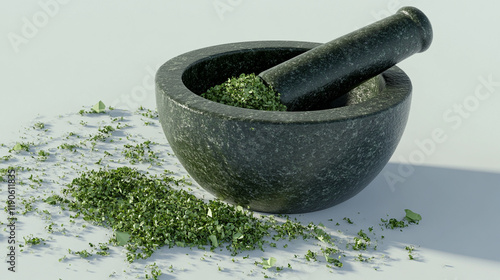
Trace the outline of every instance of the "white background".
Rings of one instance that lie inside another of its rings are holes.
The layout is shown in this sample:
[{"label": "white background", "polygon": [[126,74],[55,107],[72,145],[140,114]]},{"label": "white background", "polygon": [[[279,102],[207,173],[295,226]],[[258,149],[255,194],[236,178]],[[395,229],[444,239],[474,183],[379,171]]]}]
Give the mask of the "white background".
[{"label": "white background", "polygon": [[[2,1],[0,5],[0,138],[1,142],[14,141],[19,130],[37,116],[55,116],[78,111],[101,100],[107,105],[133,110],[140,106],[155,108],[153,76],[158,66],[173,57],[195,49],[224,43],[260,40],[287,40],[327,42],[393,13],[400,7],[408,5],[418,7],[429,17],[434,29],[434,40],[429,50],[411,57],[398,65],[410,76],[414,88],[410,118],[403,137],[390,163],[377,179],[357,197],[341,205],[353,210],[363,209],[369,212],[370,206],[377,207],[376,199],[404,207],[415,206],[432,222],[421,225],[420,245],[429,249],[429,260],[418,265],[420,271],[425,270],[430,279],[468,279],[472,276],[489,280],[493,273],[500,274],[499,210],[500,196],[500,72],[499,1],[434,1],[386,0],[342,1],[338,0],[308,1],[286,0],[266,1],[262,0],[114,1],[41,0],[37,1]],[[385,280],[394,277],[409,278],[401,268],[393,267],[375,276]],[[443,274],[441,259],[457,264],[449,274]],[[350,275],[354,278],[363,276],[353,271]]]}]

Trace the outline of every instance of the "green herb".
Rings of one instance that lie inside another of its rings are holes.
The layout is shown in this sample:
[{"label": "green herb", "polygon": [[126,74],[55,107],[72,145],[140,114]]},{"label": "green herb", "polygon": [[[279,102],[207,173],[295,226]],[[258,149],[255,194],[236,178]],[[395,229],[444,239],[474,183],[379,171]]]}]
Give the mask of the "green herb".
[{"label": "green herb", "polygon": [[267,269],[271,268],[275,265],[276,261],[276,258],[272,257],[268,258],[269,259],[262,258],[262,262],[261,262],[257,264],[261,264],[263,269]]},{"label": "green herb", "polygon": [[51,153],[46,152],[42,150],[41,149],[38,153],[39,157],[38,159],[39,161],[43,161],[47,160],[47,159],[50,154]]},{"label": "green herb", "polygon": [[[142,116],[147,117],[153,119],[155,119],[159,117],[157,110],[153,111],[149,109],[143,108],[145,107],[140,106],[138,109],[138,111]],[[141,111],[145,111],[146,112],[141,112]]]},{"label": "green herb", "polygon": [[83,251],[76,251],[72,252],[73,254],[78,255],[82,258],[87,258],[91,256],[92,256],[92,254],[86,250],[81,250]]},{"label": "green herb", "polygon": [[105,111],[105,106],[103,102],[101,101],[98,102],[98,103],[93,106],[91,110],[92,110],[93,113],[104,113]]},{"label": "green herb", "polygon": [[268,87],[263,83],[259,77],[254,74],[242,74],[238,77],[233,77],[229,79],[223,84],[214,86],[204,93],[201,96],[207,99],[224,104],[243,108],[272,111],[286,111],[286,106],[280,103],[280,94],[276,92],[272,87]]},{"label": "green herb", "polygon": [[371,259],[372,261],[374,257],[370,257],[368,258],[363,256],[362,254],[358,254],[358,255],[355,260],[356,260],[360,262],[369,262]]},{"label": "green herb", "polygon": [[45,239],[37,237],[33,237],[33,235],[29,235],[28,238],[24,237],[23,238],[25,242],[26,245],[28,245],[32,246],[37,245],[44,241],[45,241]]},{"label": "green herb", "polygon": [[40,186],[43,181],[43,179],[40,179],[37,174],[36,179],[33,175],[32,173],[28,179],[33,182],[39,184]]},{"label": "green herb", "polygon": [[[185,180],[178,180],[167,175],[171,172],[153,176],[128,167],[114,169],[102,169],[83,172],[61,191],[67,198],[54,195],[44,199],[48,204],[64,204],[87,221],[112,228],[115,234],[111,241],[128,249],[127,260],[131,262],[139,258],[148,258],[159,246],[198,247],[210,246],[212,250],[223,245],[234,254],[246,250],[263,249],[263,245],[275,246],[277,244],[263,239],[271,235],[273,240],[294,239],[300,237],[304,239],[313,238],[334,247],[331,236],[325,232],[322,225],[311,224],[304,226],[285,215],[286,221],[280,223],[272,216],[261,218],[254,217],[252,212],[246,211],[240,206],[232,206],[218,200],[206,202],[182,190],[175,190],[172,186],[185,184]],[[310,251],[306,255],[308,259],[316,259],[316,254]],[[337,250],[330,247],[326,252],[331,255]],[[328,259],[330,263],[341,264],[333,259]]]},{"label": "green herb", "polygon": [[418,223],[422,219],[421,215],[418,214],[408,209],[405,209],[406,214],[405,219],[410,223]]},{"label": "green herb", "polygon": [[305,257],[307,261],[311,261],[312,260],[317,261],[316,256],[317,254],[316,253],[311,251],[312,250],[308,250],[308,251],[305,255]]},{"label": "green herb", "polygon": [[355,250],[366,250],[368,245],[370,245],[370,243],[371,239],[362,231],[364,230],[360,230],[358,233],[358,236],[353,238],[354,242],[352,245],[352,249]]},{"label": "green herb", "polygon": [[117,231],[115,233],[115,238],[118,246],[123,246],[127,244],[130,239],[130,234],[125,232]]},{"label": "green herb", "polygon": [[[405,209],[406,216],[402,220],[398,220],[394,218],[386,219],[381,219],[382,223],[384,223],[380,225],[384,225],[387,228],[393,229],[396,228],[401,228],[408,227],[409,224],[414,223],[418,224],[421,219],[422,219],[421,215],[418,214],[408,209]],[[405,220],[409,222],[407,224]]]},{"label": "green herb", "polygon": [[111,126],[107,125],[109,126],[100,127],[98,130],[98,133],[95,135],[90,137],[89,139],[92,141],[98,141],[96,140],[104,141],[109,137],[110,137],[112,132],[116,130]]},{"label": "green herb", "polygon": [[22,150],[27,151],[25,152],[29,152],[29,147],[30,147],[28,143],[16,143],[16,145],[9,151],[13,151],[11,150],[18,152]]},{"label": "green herb", "polygon": [[4,161],[7,161],[11,159],[13,156],[11,155],[7,155],[0,158]]},{"label": "green herb", "polygon": [[113,131],[115,131],[115,129],[111,126],[108,125],[98,129],[98,131],[104,134],[109,134]]},{"label": "green herb", "polygon": [[349,224],[353,224],[353,223],[350,218],[344,217],[343,220],[347,222]]},{"label": "green herb", "polygon": [[145,277],[147,279],[152,279],[157,280],[160,275],[162,275],[162,271],[161,271],[156,263],[156,262],[150,265],[146,266],[146,268],[150,268],[150,274],[146,274]]},{"label": "green herb", "polygon": [[[71,196],[73,200],[68,203],[70,209],[81,213],[85,220],[111,227],[115,232],[114,242],[120,245],[125,245],[128,250],[127,259],[132,261],[138,258],[148,258],[155,249],[163,245],[172,246],[186,246],[211,245],[214,249],[224,243],[228,244],[226,248],[234,252],[261,248],[264,242],[263,237],[268,234],[269,226],[254,218],[249,212],[245,212],[219,201],[211,201],[207,203],[184,191],[172,189],[170,185],[178,185],[184,182],[165,175],[158,177],[152,177],[133,169],[126,167],[115,169],[84,172],[64,189],[63,194]],[[54,196],[49,202],[62,200]],[[213,216],[207,215],[209,208]]]},{"label": "green herb", "polygon": [[43,129],[45,126],[45,124],[41,122],[38,122],[34,124],[33,128],[36,129]]},{"label": "green herb", "polygon": [[324,256],[326,261],[331,264],[332,264],[337,267],[342,267],[343,265],[343,264],[340,260],[340,254],[339,256],[335,258],[334,256],[338,254],[338,250],[330,247],[326,247],[328,248],[321,248],[321,250]]},{"label": "green herb", "polygon": [[27,213],[35,210],[34,206],[33,208],[33,204],[36,200],[35,197],[32,196],[28,198],[21,198],[21,204],[25,205],[24,206],[24,210],[21,214],[25,215]]},{"label": "green herb", "polygon": [[[51,205],[56,205],[58,201],[59,202],[63,202],[64,200],[63,198],[57,195],[53,195],[48,197],[43,201]],[[68,201],[70,200],[66,200],[66,203],[70,202]]]},{"label": "green herb", "polygon": [[271,217],[269,217],[269,221],[274,225],[274,229],[277,233],[273,236],[273,240],[277,241],[279,240],[286,239],[291,240],[296,239],[299,237],[303,237],[304,240],[313,236],[308,233],[309,229],[298,222],[296,218],[293,222],[287,215],[285,223],[279,224]]},{"label": "green herb", "polygon": [[406,250],[408,251],[408,256],[410,260],[414,260],[414,258],[413,254],[412,254],[414,250],[414,246],[406,246],[405,249]]},{"label": "green herb", "polygon": [[136,164],[136,163],[145,161],[149,162],[153,162],[156,160],[158,160],[158,156],[152,151],[150,145],[152,142],[148,140],[143,143],[139,144],[135,146],[128,144],[124,145],[125,149],[121,152],[125,157],[126,158],[130,159],[130,163],[132,164]]},{"label": "green herb", "polygon": [[53,233],[54,231],[53,226],[57,224],[53,223],[55,222],[51,222],[49,225],[45,226],[45,228],[49,233]]},{"label": "green herb", "polygon": [[394,218],[390,218],[389,220],[381,218],[381,221],[386,228],[394,229],[395,228],[403,228],[408,226],[409,225],[405,223],[404,220],[398,220]]}]

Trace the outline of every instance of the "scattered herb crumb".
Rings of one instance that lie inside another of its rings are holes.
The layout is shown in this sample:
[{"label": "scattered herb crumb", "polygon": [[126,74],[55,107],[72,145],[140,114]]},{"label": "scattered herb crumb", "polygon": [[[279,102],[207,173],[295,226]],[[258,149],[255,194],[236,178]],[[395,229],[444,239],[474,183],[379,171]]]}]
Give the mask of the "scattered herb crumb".
[{"label": "scattered herb crumb", "polygon": [[343,220],[347,222],[349,224],[353,224],[353,223],[350,218],[344,217]]},{"label": "scattered herb crumb", "polygon": [[34,237],[32,234],[26,237],[23,237],[25,244],[31,246],[38,245],[45,241],[45,239],[38,237]]},{"label": "scattered herb crumb", "polygon": [[38,122],[34,124],[33,128],[36,129],[41,129],[45,128],[45,124],[41,122]]},{"label": "scattered herb crumb", "polygon": [[414,250],[414,246],[406,246],[405,249],[408,253],[408,256],[410,260],[414,260],[414,258],[413,254],[412,254]]},{"label": "scattered herb crumb", "polygon": [[306,260],[309,261],[314,260],[312,261],[317,261],[316,257],[316,253],[311,251],[312,250],[308,250],[308,251],[305,255]]},{"label": "scattered herb crumb", "polygon": [[161,270],[156,263],[154,263],[145,267],[150,269],[150,273],[148,275],[148,272],[145,276],[146,279],[152,279],[157,280],[159,276],[163,275]]}]

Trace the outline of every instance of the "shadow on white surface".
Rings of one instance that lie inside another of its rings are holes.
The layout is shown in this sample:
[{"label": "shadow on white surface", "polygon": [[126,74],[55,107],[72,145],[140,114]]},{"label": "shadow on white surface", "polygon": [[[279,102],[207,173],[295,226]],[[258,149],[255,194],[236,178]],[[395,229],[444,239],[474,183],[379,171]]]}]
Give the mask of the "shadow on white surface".
[{"label": "shadow on white surface", "polygon": [[[477,171],[424,166],[399,165],[390,162],[371,184],[355,197],[341,204],[326,210],[318,212],[315,219],[323,220],[327,217],[336,216],[338,212],[348,213],[350,209],[360,212],[363,220],[374,221],[387,215],[400,219],[404,214],[403,210],[408,208],[422,215],[422,220],[419,225],[412,226],[410,230],[404,229],[404,234],[395,234],[391,236],[391,241],[417,244],[421,247],[453,254],[499,262],[500,243],[497,236],[500,231],[500,174]],[[413,174],[403,179],[405,181],[391,187],[386,178],[390,173],[398,175],[398,167],[402,170],[408,170],[415,167]]]}]

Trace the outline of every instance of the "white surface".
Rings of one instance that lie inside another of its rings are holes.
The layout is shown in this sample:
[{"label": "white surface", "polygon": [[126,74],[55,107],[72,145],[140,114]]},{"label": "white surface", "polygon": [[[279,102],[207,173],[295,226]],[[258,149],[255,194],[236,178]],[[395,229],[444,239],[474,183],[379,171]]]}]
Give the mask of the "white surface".
[{"label": "white surface", "polygon": [[[500,130],[497,125],[500,118],[500,74],[498,70],[500,42],[498,35],[500,1],[475,2],[387,0],[367,1],[251,1],[247,0],[147,1],[41,1],[3,1],[0,5],[0,36],[0,74],[3,78],[0,87],[1,104],[0,117],[0,143],[11,143],[19,138],[23,131],[39,114],[50,121],[61,115],[73,113],[100,100],[106,104],[133,111],[140,105],[155,108],[153,76],[157,67],[172,57],[194,49],[224,43],[257,40],[296,40],[325,42],[375,21],[378,16],[391,14],[400,7],[410,4],[419,8],[431,19],[434,30],[434,41],[430,49],[399,64],[412,80],[414,88],[410,118],[404,135],[390,163],[373,183],[355,198],[328,210],[304,215],[304,221],[321,221],[328,217],[360,217],[355,229],[371,226],[387,214],[397,216],[405,207],[421,213],[424,218],[421,224],[387,239],[387,254],[397,260],[375,273],[373,268],[356,263],[334,272],[350,279],[419,279],[489,279],[500,272],[498,235],[500,224],[498,216],[500,204]],[[230,279],[230,273],[220,273],[214,269],[199,263],[194,259],[187,273]],[[419,245],[420,262],[405,261],[404,252],[396,245],[400,243]],[[21,256],[22,269],[35,271],[40,259]],[[320,279],[332,276],[323,266],[312,266],[309,271]],[[98,269],[105,264],[83,262],[81,271]],[[22,36],[24,41],[18,45],[10,43],[12,36]],[[307,279],[308,274],[288,275],[289,279]],[[59,259],[47,250],[39,257]],[[168,251],[161,255],[169,260],[178,258]],[[5,263],[0,269],[0,275],[7,275]],[[187,279],[185,275],[176,272],[175,279]],[[44,10],[42,3],[58,3]],[[493,81],[489,87],[484,86],[484,79]],[[29,27],[26,21],[35,22],[35,29]],[[387,176],[400,180],[387,183]],[[436,130],[441,131],[441,136],[432,138]],[[82,272],[82,278],[90,276]]]}]

